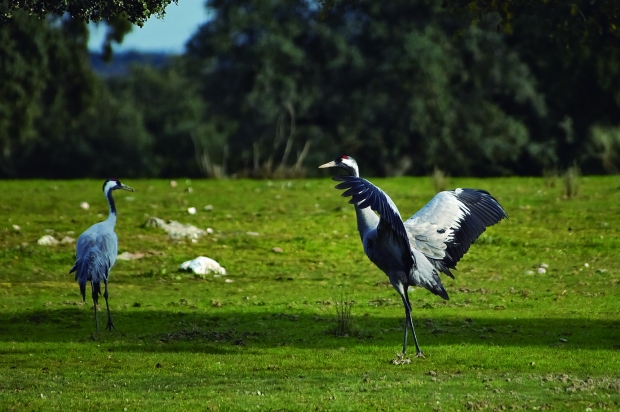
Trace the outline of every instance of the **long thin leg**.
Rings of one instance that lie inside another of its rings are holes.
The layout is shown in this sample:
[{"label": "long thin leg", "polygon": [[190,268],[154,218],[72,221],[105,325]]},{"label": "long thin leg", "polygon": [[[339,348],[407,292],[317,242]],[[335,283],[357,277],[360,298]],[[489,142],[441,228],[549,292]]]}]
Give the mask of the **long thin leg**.
[{"label": "long thin leg", "polygon": [[424,357],[423,353],[420,348],[411,316],[411,308],[408,296],[407,290],[404,289],[402,298],[405,308],[406,320],[404,336],[403,355],[406,353],[407,335],[407,331],[410,326],[416,347],[416,357]]},{"label": "long thin leg", "polygon": [[111,331],[112,329],[117,330],[112,321],[112,320],[109,308],[108,299],[108,284],[107,280],[104,282],[105,286],[104,297],[106,302],[106,306],[108,318],[106,329]]},{"label": "long thin leg", "polygon": [[92,295],[94,306],[95,318],[96,330],[98,334],[99,332],[98,323],[97,304],[98,299],[98,295],[94,287],[93,286]]}]

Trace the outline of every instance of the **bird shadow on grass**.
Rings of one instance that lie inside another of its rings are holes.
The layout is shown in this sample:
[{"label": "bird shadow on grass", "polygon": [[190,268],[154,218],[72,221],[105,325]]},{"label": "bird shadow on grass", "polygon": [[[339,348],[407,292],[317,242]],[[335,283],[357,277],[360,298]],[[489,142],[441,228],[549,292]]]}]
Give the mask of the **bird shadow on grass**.
[{"label": "bird shadow on grass", "polygon": [[[105,331],[100,323],[101,333],[95,333],[92,311],[82,308],[29,310],[22,312],[0,313],[0,342],[81,342],[94,341],[119,343],[134,351],[197,351],[215,353],[224,353],[243,346],[247,349],[280,346],[323,349],[369,345],[399,345],[401,341],[403,320],[398,317],[372,316],[352,316],[357,331],[353,336],[339,337],[329,333],[334,327],[336,316],[318,316],[311,314],[288,314],[272,312],[249,313],[232,311],[202,312],[140,311],[126,310],[113,313],[118,331]],[[498,318],[478,317],[472,318],[443,316],[436,317],[424,312],[425,316],[414,320],[420,343],[424,348],[445,345],[474,344],[487,344],[495,346],[546,347],[560,346],[568,350],[620,349],[620,322],[579,318]]]}]

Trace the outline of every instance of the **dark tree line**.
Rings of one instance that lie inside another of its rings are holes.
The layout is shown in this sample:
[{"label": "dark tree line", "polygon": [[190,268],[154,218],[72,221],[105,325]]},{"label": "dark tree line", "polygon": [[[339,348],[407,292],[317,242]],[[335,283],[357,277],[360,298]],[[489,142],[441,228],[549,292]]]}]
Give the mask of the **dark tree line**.
[{"label": "dark tree line", "polygon": [[[577,162],[587,174],[617,170],[620,141],[620,48],[612,41],[616,33],[612,28],[599,34],[604,41],[583,41],[568,35],[564,27],[553,31],[554,13],[543,19],[528,11],[525,3],[514,2],[515,14],[491,8],[499,3],[479,1],[480,10],[461,10],[461,4],[402,0],[383,2],[359,0],[318,3],[301,0],[248,1],[208,0],[211,16],[188,41],[185,54],[171,58],[165,68],[134,66],[127,74],[102,78],[94,75],[88,64],[86,28],[82,20],[65,16],[40,19],[18,10],[0,29],[0,86],[0,177],[150,176],[299,176],[314,172],[314,166],[345,152],[357,158],[368,175],[428,174],[436,166],[453,175],[539,174],[546,169],[562,169]],[[561,3],[548,3],[563,11]],[[574,47],[561,46],[558,38]],[[575,34],[584,27],[575,24]]]}]

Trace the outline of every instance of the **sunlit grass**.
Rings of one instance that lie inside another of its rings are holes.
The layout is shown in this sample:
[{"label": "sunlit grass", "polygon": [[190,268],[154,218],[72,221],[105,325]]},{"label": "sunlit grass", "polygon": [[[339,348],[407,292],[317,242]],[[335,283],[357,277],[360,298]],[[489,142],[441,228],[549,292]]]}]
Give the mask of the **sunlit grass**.
[{"label": "sunlit grass", "polygon": [[[117,262],[110,276],[110,306],[118,332],[95,334],[91,300],[82,305],[79,289],[68,272],[73,263],[74,245],[40,246],[35,241],[45,234],[75,237],[108,213],[100,181],[0,181],[0,263],[0,406],[7,410],[246,410],[250,409],[285,410],[438,410],[549,409],[553,410],[618,409],[620,399],[620,328],[619,185],[614,177],[580,177],[579,196],[564,201],[563,187],[549,187],[536,178],[450,179],[451,186],[488,189],[503,205],[511,218],[488,230],[461,261],[454,280],[443,278],[451,300],[445,301],[418,287],[410,292],[418,339],[427,358],[400,365],[389,363],[402,346],[403,307],[387,279],[364,255],[356,228],[354,212],[328,179],[280,181],[180,181],[175,189],[166,181],[146,180],[126,181],[136,193],[117,193],[119,252],[145,253],[144,259]],[[390,195],[406,219],[435,195],[429,178],[371,179]],[[198,240],[171,241],[162,230],[143,226],[150,216],[188,223],[215,232]],[[176,271],[181,262],[201,255],[211,257],[227,269],[228,276],[203,278]],[[354,333],[334,334],[345,303]],[[549,265],[545,274],[537,273],[541,263]],[[197,215],[187,214],[187,207],[197,207]],[[88,211],[78,207],[83,200],[90,204]]]}]

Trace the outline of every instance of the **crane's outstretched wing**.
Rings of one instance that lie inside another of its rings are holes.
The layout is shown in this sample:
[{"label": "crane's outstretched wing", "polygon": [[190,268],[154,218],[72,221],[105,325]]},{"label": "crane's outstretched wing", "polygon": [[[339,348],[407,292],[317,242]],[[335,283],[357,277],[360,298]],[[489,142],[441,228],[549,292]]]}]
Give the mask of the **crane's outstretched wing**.
[{"label": "crane's outstretched wing", "polygon": [[452,191],[444,191],[439,193],[419,211],[403,223],[408,233],[409,240],[413,247],[429,258],[436,268],[449,276],[453,277],[449,269],[454,269],[457,263],[468,250],[472,243],[484,232],[486,228],[508,217],[501,205],[487,192],[483,190],[458,188]]},{"label": "crane's outstretched wing", "polygon": [[398,209],[390,197],[379,188],[362,177],[337,175],[332,177],[333,180],[343,182],[336,186],[336,189],[348,189],[341,194],[344,197],[352,196],[348,203],[357,204],[358,208],[363,209],[369,207],[380,216],[378,231],[384,231],[388,228],[395,235],[403,250],[402,259],[406,267],[413,268],[416,264],[411,249],[408,236]]}]

